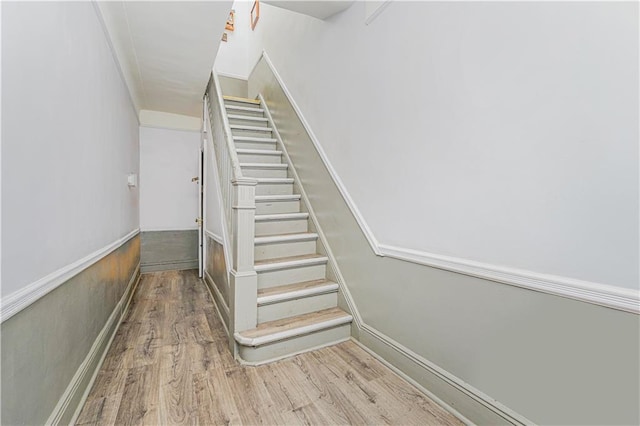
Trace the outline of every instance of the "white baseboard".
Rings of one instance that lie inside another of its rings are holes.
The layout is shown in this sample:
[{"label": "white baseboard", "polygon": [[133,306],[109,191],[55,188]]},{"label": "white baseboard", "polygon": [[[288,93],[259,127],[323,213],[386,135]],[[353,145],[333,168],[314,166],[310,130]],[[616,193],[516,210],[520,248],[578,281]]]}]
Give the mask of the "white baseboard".
[{"label": "white baseboard", "polygon": [[499,424],[530,425],[534,423],[520,415],[447,371],[441,368],[370,326],[363,324],[359,331],[359,340],[353,340],[373,356],[424,393],[444,408],[467,424],[475,424],[468,419],[473,417],[478,424]]},{"label": "white baseboard", "polygon": [[[322,146],[267,53],[263,51],[261,56],[273,74],[310,138],[322,161],[376,256],[385,256],[400,260],[472,276],[518,287],[581,301],[640,315],[640,291],[604,284],[585,281],[572,278],[540,273],[448,256],[440,255],[402,247],[397,247],[379,242],[351,197],[346,187],[333,167]],[[384,9],[384,5],[379,10]]]},{"label": "white baseboard", "polygon": [[[63,423],[74,424],[78,417],[100,369],[123,318],[127,312],[133,295],[140,279],[140,265],[138,263],[123,295],[94,342],[86,357],[80,365],[46,423],[48,425],[57,425]],[[80,402],[73,403],[78,397]],[[71,418],[67,421],[63,420]]]},{"label": "white baseboard", "polygon": [[126,235],[102,248],[77,261],[63,267],[11,294],[2,298],[0,304],[0,312],[1,322],[5,321],[38,300],[90,266],[94,264],[120,247],[137,235],[141,230],[135,229]]}]

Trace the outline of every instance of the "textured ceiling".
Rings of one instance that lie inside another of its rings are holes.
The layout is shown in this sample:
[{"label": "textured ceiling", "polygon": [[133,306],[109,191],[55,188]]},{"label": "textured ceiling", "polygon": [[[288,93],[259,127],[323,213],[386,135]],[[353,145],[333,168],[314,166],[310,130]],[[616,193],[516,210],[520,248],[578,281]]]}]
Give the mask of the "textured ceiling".
[{"label": "textured ceiling", "polygon": [[201,101],[220,42],[226,20],[232,7],[232,1],[180,2],[161,2],[106,1],[97,3],[137,110],[146,109],[199,117],[201,113]]}]

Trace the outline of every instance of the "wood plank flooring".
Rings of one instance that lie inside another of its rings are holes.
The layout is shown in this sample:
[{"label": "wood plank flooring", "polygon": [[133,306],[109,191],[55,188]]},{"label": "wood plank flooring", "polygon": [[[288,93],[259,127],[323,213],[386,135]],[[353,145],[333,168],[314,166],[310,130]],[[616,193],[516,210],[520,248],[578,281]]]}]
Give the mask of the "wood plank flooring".
[{"label": "wood plank flooring", "polygon": [[172,424],[315,425],[345,424],[460,425],[460,421],[436,404],[351,341],[258,367],[242,366],[233,359],[227,347],[227,337],[207,289],[195,271],[171,271],[143,275],[126,318],[120,327],[84,406],[77,420],[76,425],[130,425],[135,424],[158,425]]}]

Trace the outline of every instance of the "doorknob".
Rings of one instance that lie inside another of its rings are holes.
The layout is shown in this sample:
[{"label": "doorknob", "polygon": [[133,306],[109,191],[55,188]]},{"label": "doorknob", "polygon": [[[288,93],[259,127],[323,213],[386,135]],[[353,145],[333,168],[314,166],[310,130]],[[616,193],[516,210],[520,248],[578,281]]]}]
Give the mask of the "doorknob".
[{"label": "doorknob", "polygon": [[199,177],[193,177],[191,181],[194,182],[195,182],[199,181]]}]

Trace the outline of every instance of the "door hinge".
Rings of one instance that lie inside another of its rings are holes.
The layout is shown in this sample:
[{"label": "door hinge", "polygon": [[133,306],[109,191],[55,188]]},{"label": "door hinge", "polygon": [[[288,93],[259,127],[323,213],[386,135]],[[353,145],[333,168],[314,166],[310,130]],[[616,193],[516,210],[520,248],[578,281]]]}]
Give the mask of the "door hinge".
[{"label": "door hinge", "polygon": [[202,226],[203,221],[202,218],[199,217],[195,219],[195,222],[200,226]]}]

